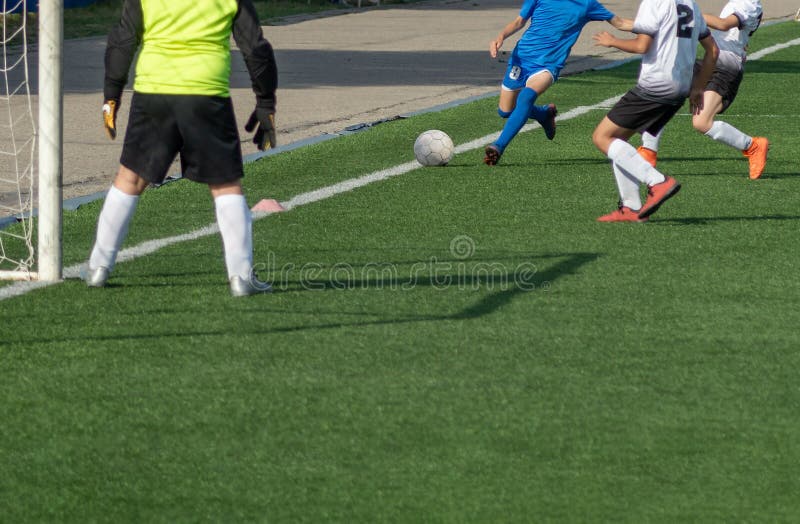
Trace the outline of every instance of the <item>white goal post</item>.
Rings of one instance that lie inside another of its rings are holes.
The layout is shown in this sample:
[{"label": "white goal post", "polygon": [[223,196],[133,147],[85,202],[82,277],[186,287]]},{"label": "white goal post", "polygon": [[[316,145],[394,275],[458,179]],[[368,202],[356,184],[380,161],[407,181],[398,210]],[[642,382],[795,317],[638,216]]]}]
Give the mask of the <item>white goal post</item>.
[{"label": "white goal post", "polygon": [[[5,214],[12,213],[7,219],[15,217],[22,223],[14,232],[0,231],[0,263],[11,265],[9,269],[0,266],[0,280],[28,280],[57,281],[62,278],[62,238],[63,64],[63,0],[38,0],[38,127],[34,123],[31,105],[28,59],[32,47],[28,41],[27,23],[29,19],[28,6],[33,0],[0,0],[3,18],[2,65],[4,92],[1,97],[8,123],[0,125],[4,145],[0,149],[2,159],[0,177],[0,196],[6,195],[0,203],[0,208]],[[21,243],[26,246],[27,255],[8,254],[3,241],[4,237],[17,248]],[[38,198],[34,212],[35,149],[38,144]],[[34,217],[37,213],[37,249],[34,249],[32,234]],[[8,22],[17,18],[19,23],[8,28]]]},{"label": "white goal post", "polygon": [[39,280],[54,281],[62,279],[62,198],[63,152],[63,0],[39,0],[39,61],[38,66],[39,178],[38,253],[37,260]]}]

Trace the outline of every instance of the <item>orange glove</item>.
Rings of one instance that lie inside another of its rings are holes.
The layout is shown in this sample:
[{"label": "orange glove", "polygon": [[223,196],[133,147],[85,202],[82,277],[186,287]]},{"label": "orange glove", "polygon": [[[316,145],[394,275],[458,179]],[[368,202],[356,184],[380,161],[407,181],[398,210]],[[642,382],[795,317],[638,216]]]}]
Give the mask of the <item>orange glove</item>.
[{"label": "orange glove", "polygon": [[110,139],[116,139],[116,118],[120,103],[115,100],[106,100],[102,108],[103,114],[103,121],[104,127]]}]

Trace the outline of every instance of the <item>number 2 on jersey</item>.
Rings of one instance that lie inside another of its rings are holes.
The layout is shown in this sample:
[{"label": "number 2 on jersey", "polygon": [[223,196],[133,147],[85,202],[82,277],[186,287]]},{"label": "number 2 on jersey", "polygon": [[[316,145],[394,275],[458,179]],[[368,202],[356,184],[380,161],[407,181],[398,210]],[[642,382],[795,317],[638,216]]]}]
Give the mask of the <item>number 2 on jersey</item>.
[{"label": "number 2 on jersey", "polygon": [[694,13],[691,7],[680,3],[677,6],[678,21],[677,26],[677,38],[692,38],[692,33],[694,17]]}]

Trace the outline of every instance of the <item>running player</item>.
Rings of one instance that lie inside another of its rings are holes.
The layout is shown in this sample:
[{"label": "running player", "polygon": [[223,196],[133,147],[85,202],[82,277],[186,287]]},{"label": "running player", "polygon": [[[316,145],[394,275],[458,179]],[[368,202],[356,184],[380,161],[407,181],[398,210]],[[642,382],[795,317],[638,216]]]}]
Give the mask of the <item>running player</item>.
[{"label": "running player", "polygon": [[[633,24],[634,39],[621,40],[605,32],[593,36],[597,44],[643,55],[637,85],[623,96],[596,127],[592,137],[595,146],[610,159],[620,195],[619,209],[597,219],[602,222],[644,221],[681,188],[674,178],[662,174],[641,157],[628,140],[635,132],[657,134],[681,107],[688,95],[692,114],[699,114],[703,107],[703,88],[711,77],[719,52],[695,0],[643,0]],[[702,44],[705,54],[697,73],[692,79],[698,41]],[[647,184],[648,196],[643,206],[640,197],[640,184]]]},{"label": "running player", "polygon": [[[724,113],[734,100],[743,77],[743,73],[749,39],[759,26],[762,18],[762,6],[760,0],[730,0],[723,8],[719,16],[704,14],[704,20],[712,30],[712,34],[720,49],[720,54],[712,78],[705,87],[703,108],[700,114],[694,115],[692,120],[694,128],[712,139],[741,151],[749,162],[749,177],[753,180],[758,179],[765,169],[769,144],[768,139],[763,137],[750,137],[728,123],[715,120],[716,115]],[[637,151],[655,167],[661,133],[654,136],[645,132],[642,136],[642,144]]]},{"label": "running player", "polygon": [[489,45],[490,57],[495,58],[506,39],[521,29],[530,19],[530,24],[513,49],[501,88],[498,111],[499,115],[507,121],[498,140],[486,148],[484,162],[488,165],[496,165],[507,146],[530,118],[534,118],[543,127],[546,137],[552,141],[556,132],[555,118],[558,110],[554,104],[535,105],[535,101],[556,81],[583,27],[590,21],[608,21],[614,28],[629,31],[633,28],[632,20],[617,17],[596,0],[575,0],[568,2],[560,0],[525,0],[518,16],[504,27],[500,33]]},{"label": "running player", "polygon": [[120,23],[109,33],[105,56],[104,125],[111,139],[116,137],[116,116],[133,58],[139,48],[131,110],[118,172],[106,197],[98,222],[96,240],[82,277],[90,287],[104,287],[113,268],[140,195],[148,185],[162,183],[175,156],[179,153],[183,177],[208,185],[214,201],[217,220],[222,239],[231,294],[242,296],[271,290],[269,284],[257,280],[253,274],[252,249],[252,218],[242,191],[243,167],[239,136],[229,92],[230,60],[230,38],[232,34],[243,55],[256,97],[256,106],[246,126],[247,131],[256,129],[254,140],[260,149],[274,146],[274,116],[277,73],[272,47],[263,36],[252,0],[216,0],[210,3],[191,0],[124,0]]}]

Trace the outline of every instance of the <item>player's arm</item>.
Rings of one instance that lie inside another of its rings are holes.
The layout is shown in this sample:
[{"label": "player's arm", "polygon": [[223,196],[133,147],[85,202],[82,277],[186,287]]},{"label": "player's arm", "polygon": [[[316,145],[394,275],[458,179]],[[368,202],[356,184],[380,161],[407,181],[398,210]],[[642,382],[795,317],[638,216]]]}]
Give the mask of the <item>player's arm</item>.
[{"label": "player's arm", "polygon": [[122,92],[128,80],[128,76],[133,59],[142,39],[143,29],[143,20],[141,0],[124,0],[121,17],[119,22],[109,33],[104,59],[105,67],[103,117],[104,126],[110,138],[114,139],[116,135],[116,116],[120,106]]},{"label": "player's arm", "polygon": [[630,19],[619,17],[615,15],[612,19],[606,21],[610,24],[616,29],[628,32],[632,32],[634,20]]},{"label": "player's arm", "polygon": [[616,48],[622,51],[634,54],[643,54],[647,52],[654,39],[646,34],[637,34],[635,38],[629,39],[621,39],[616,37],[605,31],[592,36],[596,46],[611,47]]},{"label": "player's arm", "polygon": [[276,93],[278,77],[276,62],[271,44],[264,38],[255,8],[250,0],[239,0],[239,9],[233,23],[232,35],[242,54],[252,82],[252,87],[256,97],[256,106],[245,126],[246,131],[255,131],[253,141],[261,150],[266,149],[267,142],[270,147],[276,147],[276,134],[274,124],[274,116],[276,108]]},{"label": "player's arm", "polygon": [[736,14],[732,14],[724,18],[721,18],[717,16],[707,14],[703,14],[703,17],[708,27],[712,29],[723,31],[727,31],[733,28],[742,28],[742,22]]},{"label": "player's arm", "polygon": [[496,58],[499,50],[502,46],[505,40],[525,26],[527,19],[520,16],[517,16],[514,20],[506,25],[496,38],[489,42],[489,53],[492,58]]},{"label": "player's arm", "polygon": [[705,53],[699,70],[693,79],[689,98],[692,114],[699,114],[703,107],[704,94],[705,88],[714,71],[719,53],[718,46],[710,33],[699,41],[705,51]]}]

